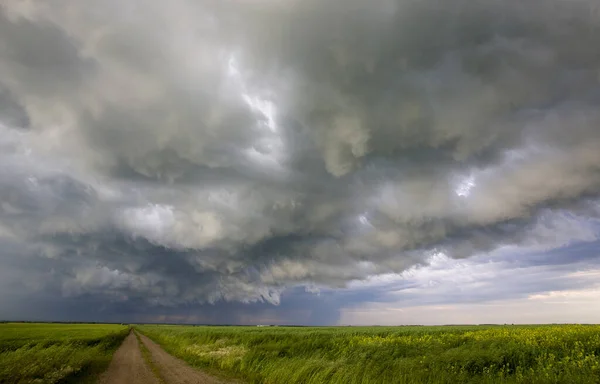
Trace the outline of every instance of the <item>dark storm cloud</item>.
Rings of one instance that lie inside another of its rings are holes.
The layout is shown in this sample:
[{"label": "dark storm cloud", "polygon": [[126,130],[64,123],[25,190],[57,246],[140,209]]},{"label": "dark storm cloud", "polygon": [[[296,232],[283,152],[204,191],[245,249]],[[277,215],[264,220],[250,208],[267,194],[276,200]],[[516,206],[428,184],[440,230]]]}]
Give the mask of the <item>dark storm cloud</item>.
[{"label": "dark storm cloud", "polygon": [[[20,259],[16,274],[30,276],[29,266],[51,264],[51,273],[37,272],[36,282],[72,299],[84,296],[111,303],[148,303],[176,307],[222,301],[279,303],[284,289],[306,284],[343,288],[348,282],[425,264],[438,251],[452,258],[464,258],[506,245],[553,247],[570,240],[592,240],[596,234],[587,230],[584,217],[597,217],[600,182],[600,47],[593,42],[600,28],[600,11],[594,1],[403,1],[262,1],[67,2],[57,1],[1,2],[0,24],[0,243],[23,244],[27,250],[4,259]],[[565,212],[578,216],[577,225]]]},{"label": "dark storm cloud", "polygon": [[0,89],[0,115],[5,122],[7,126],[17,127],[21,127],[25,128],[29,126],[28,116],[24,110],[6,90]]}]

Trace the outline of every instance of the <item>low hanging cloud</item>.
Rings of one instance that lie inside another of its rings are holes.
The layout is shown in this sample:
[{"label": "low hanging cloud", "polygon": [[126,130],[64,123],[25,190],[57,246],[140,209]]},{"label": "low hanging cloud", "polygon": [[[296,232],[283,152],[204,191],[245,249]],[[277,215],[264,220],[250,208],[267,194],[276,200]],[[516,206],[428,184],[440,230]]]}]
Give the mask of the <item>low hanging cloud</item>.
[{"label": "low hanging cloud", "polygon": [[52,292],[65,297],[91,296],[109,302],[141,302],[166,306],[224,301],[279,303],[285,289],[303,285],[342,288],[350,282],[423,265],[438,251],[452,258],[466,258],[505,246],[550,248],[571,242],[596,240],[597,233],[585,221],[599,216],[600,176],[600,46],[594,42],[600,29],[600,8],[595,1],[450,0],[302,1],[297,0],[161,1],[0,1],[0,246],[9,250],[0,261],[20,277],[36,276],[36,283],[22,286],[23,292]]}]

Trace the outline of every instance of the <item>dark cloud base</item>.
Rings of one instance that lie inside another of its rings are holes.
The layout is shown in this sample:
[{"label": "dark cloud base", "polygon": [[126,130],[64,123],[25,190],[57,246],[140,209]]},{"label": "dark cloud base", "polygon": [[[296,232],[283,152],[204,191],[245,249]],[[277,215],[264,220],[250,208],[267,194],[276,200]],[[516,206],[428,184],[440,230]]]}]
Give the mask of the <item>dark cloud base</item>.
[{"label": "dark cloud base", "polygon": [[[538,263],[568,270],[580,256],[552,250],[567,243],[596,241],[600,183],[600,46],[594,43],[600,29],[600,8],[595,1],[437,0],[316,1],[140,2],[8,2],[0,6],[0,237],[1,297],[7,309],[31,318],[156,318],[241,323],[268,318],[274,322],[335,323],[346,301],[375,300],[368,292],[350,299],[349,283],[429,265],[437,253],[453,259],[479,258],[507,246],[549,250]],[[316,286],[322,287],[322,296],[295,293]],[[514,281],[528,292],[538,283]]]}]

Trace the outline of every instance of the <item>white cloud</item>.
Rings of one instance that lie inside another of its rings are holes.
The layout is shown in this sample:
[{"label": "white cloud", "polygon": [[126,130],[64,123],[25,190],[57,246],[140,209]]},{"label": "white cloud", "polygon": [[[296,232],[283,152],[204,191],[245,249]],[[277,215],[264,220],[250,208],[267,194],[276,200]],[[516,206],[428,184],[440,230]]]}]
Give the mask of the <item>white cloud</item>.
[{"label": "white cloud", "polygon": [[[388,293],[391,298],[411,293],[413,301],[511,293],[512,285],[499,290],[492,278],[502,278],[527,291],[528,284],[543,283],[544,265],[514,272],[504,259],[480,265],[468,258],[499,249],[545,250],[598,238],[599,143],[597,86],[600,51],[590,31],[598,22],[589,12],[590,1],[551,0],[547,10],[516,0],[477,0],[456,14],[457,1],[239,1],[228,5],[203,1],[50,1],[7,2],[0,9],[0,238],[29,246],[25,264],[50,263],[56,274],[38,283],[58,290],[66,280],[76,285],[71,291],[101,293],[106,280],[115,294],[163,305],[224,300],[278,302],[286,287],[317,286],[323,290],[398,284],[408,281],[413,285]],[[82,272],[98,265],[100,269],[89,276]],[[513,274],[525,273],[522,281],[511,281]],[[138,283],[119,283],[124,275]]]},{"label": "white cloud", "polygon": [[552,323],[586,323],[597,324],[600,317],[600,310],[596,304],[598,296],[585,302],[573,301],[564,301],[555,303],[535,302],[525,299],[510,300],[482,303],[456,304],[431,306],[399,307],[388,304],[379,304],[342,310],[338,325],[409,325],[413,324],[426,325],[471,324],[529,324]]},{"label": "white cloud", "polygon": [[[545,263],[529,264],[532,253],[514,253],[518,250],[513,249],[482,257],[460,261],[450,259],[440,253],[431,257],[430,264],[424,267],[412,268],[401,274],[380,276],[350,286],[354,290],[378,293],[375,302],[358,303],[342,308],[339,324],[368,325],[376,324],[385,325],[416,324],[435,325],[461,323],[526,323],[563,322],[584,322],[597,323],[600,318],[600,311],[595,304],[600,297],[598,259],[592,255],[592,266],[580,261],[568,266],[554,267],[547,255]],[[578,252],[568,247],[560,253]]]}]

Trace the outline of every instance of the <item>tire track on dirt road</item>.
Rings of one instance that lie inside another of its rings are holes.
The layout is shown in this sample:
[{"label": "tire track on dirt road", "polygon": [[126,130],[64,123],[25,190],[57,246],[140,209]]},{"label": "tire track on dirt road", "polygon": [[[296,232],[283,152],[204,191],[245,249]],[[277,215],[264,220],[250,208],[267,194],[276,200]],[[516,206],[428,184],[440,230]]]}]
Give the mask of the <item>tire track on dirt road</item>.
[{"label": "tire track on dirt road", "polygon": [[98,382],[100,384],[135,384],[139,383],[156,384],[160,384],[159,380],[155,376],[144,360],[140,350],[137,339],[132,330],[117,351],[116,351],[106,372],[101,375]]},{"label": "tire track on dirt road", "polygon": [[209,375],[190,366],[183,361],[167,353],[156,343],[141,333],[137,333],[144,345],[150,352],[152,364],[156,366],[163,381],[167,384],[231,384],[235,383],[240,384],[236,381],[228,381]]},{"label": "tire track on dirt road", "polygon": [[[100,376],[98,383],[103,384],[240,384],[240,382],[220,379],[193,368],[183,361],[168,354],[157,344],[144,335],[137,333],[137,337],[132,330],[123,343],[115,353],[107,371]],[[142,352],[142,346],[147,349],[146,360]],[[142,344],[138,341],[138,337]]]}]

